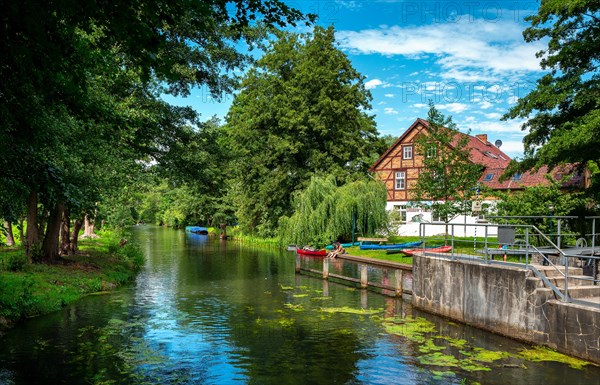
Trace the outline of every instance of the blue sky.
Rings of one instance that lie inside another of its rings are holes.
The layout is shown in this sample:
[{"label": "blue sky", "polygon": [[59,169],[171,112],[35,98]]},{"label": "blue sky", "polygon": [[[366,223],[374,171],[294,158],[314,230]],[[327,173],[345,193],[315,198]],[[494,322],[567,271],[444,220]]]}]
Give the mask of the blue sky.
[{"label": "blue sky", "polygon": [[[318,25],[335,27],[339,46],[348,56],[356,69],[366,77],[366,84],[373,96],[372,109],[380,134],[401,135],[417,117],[426,118],[429,99],[446,115],[451,115],[461,131],[471,130],[471,134],[487,134],[490,141],[502,140],[502,150],[513,158],[521,156],[523,151],[522,140],[525,133],[519,129],[523,121],[517,120],[504,122],[499,119],[517,99],[526,95],[542,74],[535,53],[544,48],[543,43],[525,43],[521,34],[527,25],[523,18],[536,12],[538,4],[533,1],[426,1],[374,0],[357,1],[341,0],[305,1],[285,1],[303,11],[318,14]],[[176,104],[193,106],[206,120],[214,115],[225,117],[234,95],[224,95],[220,102],[212,99],[206,89],[196,89],[187,99],[165,98]]]}]

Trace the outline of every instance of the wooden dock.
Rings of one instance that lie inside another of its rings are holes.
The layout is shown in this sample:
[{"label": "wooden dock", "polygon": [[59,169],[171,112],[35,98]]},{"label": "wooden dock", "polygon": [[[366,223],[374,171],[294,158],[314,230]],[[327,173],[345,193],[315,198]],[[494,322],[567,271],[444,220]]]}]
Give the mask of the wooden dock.
[{"label": "wooden dock", "polygon": [[[335,259],[323,258],[322,263],[318,263],[321,269],[303,266],[303,261],[312,261],[316,263],[314,258],[306,258],[299,254],[296,254],[296,272],[300,273],[304,272],[318,275],[327,280],[332,278],[358,286],[363,289],[374,288],[381,289],[383,294],[392,295],[400,298],[404,294],[412,294],[412,265],[403,264],[395,262],[362,257],[345,254],[338,255]],[[342,263],[356,264],[358,268],[358,276],[352,276],[348,274],[338,273],[331,272],[331,264]],[[376,280],[371,279],[373,275],[382,276]],[[369,270],[379,273],[379,274],[369,274]]]}]

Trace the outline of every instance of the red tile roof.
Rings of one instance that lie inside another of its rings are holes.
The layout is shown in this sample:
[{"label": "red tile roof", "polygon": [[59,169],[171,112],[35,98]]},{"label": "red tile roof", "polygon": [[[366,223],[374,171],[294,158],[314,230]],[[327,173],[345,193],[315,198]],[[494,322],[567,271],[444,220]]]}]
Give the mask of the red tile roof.
[{"label": "red tile roof", "polygon": [[[467,145],[471,152],[471,158],[473,162],[482,165],[484,169],[479,180],[481,184],[497,190],[520,189],[527,187],[539,185],[548,185],[549,181],[546,177],[549,169],[545,166],[536,171],[531,171],[523,173],[519,178],[511,178],[499,183],[499,178],[504,172],[511,160],[512,159],[497,147],[488,141],[486,135],[473,136],[462,133],[459,134],[468,136],[469,141]],[[425,127],[429,127],[429,122],[418,117],[413,124],[391,145],[371,167],[368,171],[374,171],[377,166],[399,145],[400,145],[409,132],[416,128],[419,124]],[[574,165],[558,166],[550,173],[555,180],[561,180],[563,175],[569,175],[574,173],[575,169]],[[582,179],[580,173],[575,173],[575,176],[570,179],[567,185],[581,185]]]}]

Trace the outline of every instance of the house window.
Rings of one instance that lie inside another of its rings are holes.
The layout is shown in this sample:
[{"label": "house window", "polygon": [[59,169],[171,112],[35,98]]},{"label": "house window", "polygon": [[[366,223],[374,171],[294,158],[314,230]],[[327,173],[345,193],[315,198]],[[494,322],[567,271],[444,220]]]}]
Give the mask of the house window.
[{"label": "house window", "polygon": [[429,147],[426,152],[426,156],[427,158],[431,158],[436,157],[437,153],[437,148],[435,147]]},{"label": "house window", "polygon": [[404,171],[397,171],[395,174],[395,189],[398,190],[405,190],[406,188],[406,172]]},{"label": "house window", "polygon": [[513,176],[513,180],[520,180],[522,176],[522,174],[520,173],[515,173]]},{"label": "house window", "polygon": [[403,159],[412,159],[413,155],[413,147],[411,146],[406,146],[404,147],[403,148]]},{"label": "house window", "polygon": [[400,216],[399,220],[403,223],[406,223],[407,219],[407,206],[405,205],[394,205],[393,208],[395,211],[399,212]]},{"label": "house window", "polygon": [[484,182],[488,182],[493,180],[494,174],[490,173],[491,174],[486,174],[483,180]]}]

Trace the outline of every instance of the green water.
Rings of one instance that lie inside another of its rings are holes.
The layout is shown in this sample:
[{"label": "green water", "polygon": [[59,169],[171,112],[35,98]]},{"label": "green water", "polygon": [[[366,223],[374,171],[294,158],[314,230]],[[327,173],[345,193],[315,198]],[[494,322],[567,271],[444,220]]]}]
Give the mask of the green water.
[{"label": "green water", "polygon": [[134,236],[144,249],[147,257],[146,265],[134,284],[109,294],[91,296],[59,312],[27,321],[0,338],[0,384],[352,384],[599,384],[600,369],[591,365],[576,370],[563,362],[531,362],[517,354],[530,346],[411,309],[411,303],[294,273],[294,254],[290,252],[210,240],[203,236],[150,226],[139,226],[134,229]]}]

